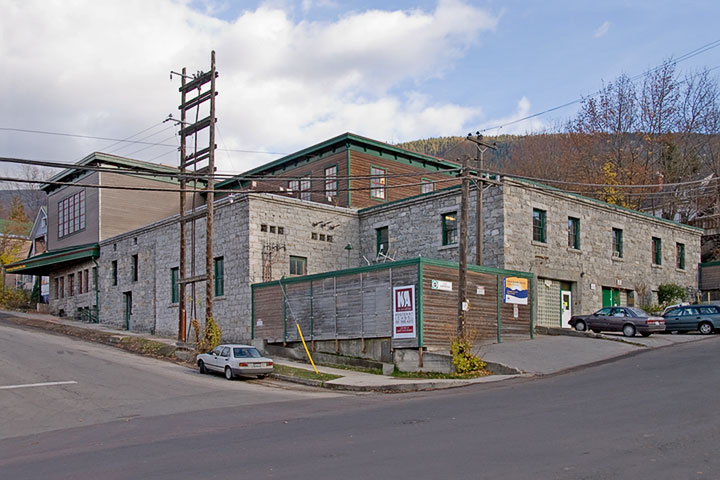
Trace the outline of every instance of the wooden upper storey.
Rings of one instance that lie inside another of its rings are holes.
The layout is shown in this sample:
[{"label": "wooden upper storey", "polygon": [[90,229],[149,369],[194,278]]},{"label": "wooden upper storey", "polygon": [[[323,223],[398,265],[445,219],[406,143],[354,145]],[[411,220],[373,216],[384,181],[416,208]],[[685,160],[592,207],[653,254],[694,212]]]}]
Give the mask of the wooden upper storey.
[{"label": "wooden upper storey", "polygon": [[459,165],[448,161],[406,150],[349,133],[339,136],[284,157],[216,185],[217,190],[228,190],[232,189],[278,193],[321,203],[353,208],[364,208],[425,193],[432,185],[436,190],[459,183],[458,172]]}]

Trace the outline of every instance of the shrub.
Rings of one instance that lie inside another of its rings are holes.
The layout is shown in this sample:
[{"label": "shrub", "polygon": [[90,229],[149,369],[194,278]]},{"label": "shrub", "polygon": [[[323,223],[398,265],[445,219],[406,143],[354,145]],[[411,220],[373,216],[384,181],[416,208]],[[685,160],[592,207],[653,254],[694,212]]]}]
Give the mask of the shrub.
[{"label": "shrub", "polygon": [[0,290],[0,308],[11,310],[27,310],[31,308],[30,297],[30,293],[25,290],[5,287],[7,288]]},{"label": "shrub", "polygon": [[213,349],[221,343],[222,333],[219,327],[212,317],[209,317],[206,322],[205,326],[203,330],[202,337],[198,339],[200,327],[197,319],[192,319],[192,325],[196,332],[197,348],[198,352],[207,352]]},{"label": "shrub", "polygon": [[455,367],[458,374],[465,374],[479,371],[484,369],[486,365],[484,361],[472,353],[472,347],[470,341],[466,338],[455,338],[451,344],[450,351],[453,357],[452,362]]},{"label": "shrub", "polygon": [[684,300],[686,296],[686,289],[679,285],[670,283],[672,284],[663,284],[659,285],[658,290],[658,302],[662,305],[666,306],[673,303],[677,303]]}]

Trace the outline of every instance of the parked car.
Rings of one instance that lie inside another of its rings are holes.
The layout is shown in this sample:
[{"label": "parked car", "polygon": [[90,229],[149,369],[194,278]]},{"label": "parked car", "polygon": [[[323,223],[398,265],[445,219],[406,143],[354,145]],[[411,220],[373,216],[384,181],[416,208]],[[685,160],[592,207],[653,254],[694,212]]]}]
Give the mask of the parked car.
[{"label": "parked car", "polygon": [[209,371],[215,371],[224,373],[226,379],[231,380],[237,375],[256,375],[261,378],[263,378],[273,371],[273,360],[263,356],[259,350],[253,346],[240,344],[224,344],[218,346],[208,353],[199,354],[197,357],[197,364],[201,373],[206,373]]},{"label": "parked car", "polygon": [[572,316],[569,322],[570,326],[575,328],[578,331],[583,331],[590,330],[596,333],[603,331],[621,331],[625,337],[634,337],[637,331],[643,336],[648,336],[653,333],[665,331],[665,319],[661,317],[651,315],[639,308],[635,307],[605,307],[590,315],[582,315]]},{"label": "parked car", "polygon": [[688,305],[690,304],[687,302],[682,302],[684,303],[672,304],[674,305],[669,305],[665,308],[661,314],[661,316],[665,317],[666,313],[678,307]]},{"label": "parked car", "polygon": [[685,305],[679,306],[667,311],[664,315],[667,332],[676,332],[699,331],[702,335],[712,334],[715,330],[720,329],[720,308],[716,305]]}]

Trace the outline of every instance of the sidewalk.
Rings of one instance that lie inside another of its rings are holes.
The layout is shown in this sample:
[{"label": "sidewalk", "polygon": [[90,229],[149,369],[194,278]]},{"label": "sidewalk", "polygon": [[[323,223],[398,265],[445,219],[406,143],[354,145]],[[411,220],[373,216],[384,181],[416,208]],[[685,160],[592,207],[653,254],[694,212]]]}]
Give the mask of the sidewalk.
[{"label": "sidewalk", "polygon": [[[481,345],[477,354],[486,361],[501,365],[519,373],[514,375],[494,375],[470,379],[412,379],[358,372],[350,370],[319,366],[318,371],[340,376],[336,379],[323,382],[273,374],[276,379],[332,389],[361,392],[407,392],[450,388],[483,383],[491,383],[521,377],[547,375],[612,360],[616,358],[676,344],[704,340],[715,337],[696,334],[677,335],[667,334],[642,337],[625,338],[620,334],[583,334],[557,329],[546,335],[536,335],[535,339],[518,340]],[[94,324],[43,314],[0,311],[10,316],[15,323],[53,331],[115,346],[141,354],[182,362],[193,361],[184,350],[178,348],[175,340],[142,333],[114,329],[104,325]],[[275,357],[275,363],[303,369],[313,370],[309,364]]]}]

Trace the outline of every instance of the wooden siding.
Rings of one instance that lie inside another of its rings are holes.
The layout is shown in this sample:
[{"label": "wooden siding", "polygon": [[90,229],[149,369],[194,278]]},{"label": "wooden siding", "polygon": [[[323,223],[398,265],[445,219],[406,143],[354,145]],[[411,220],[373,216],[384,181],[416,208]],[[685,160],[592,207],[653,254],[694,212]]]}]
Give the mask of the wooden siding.
[{"label": "wooden siding", "polygon": [[[458,286],[459,274],[455,268],[426,265],[423,270],[423,345],[432,349],[443,349],[448,348],[457,331]],[[498,276],[491,274],[467,271],[467,298],[471,306],[466,316],[466,332],[473,339],[478,340],[497,339]],[[520,334],[530,336],[530,305],[518,305],[518,318],[514,318],[514,306],[500,301],[501,335]],[[453,291],[432,290],[432,280],[452,282]],[[477,294],[478,286],[484,288],[484,294]],[[502,289],[502,281],[504,277],[500,276],[500,284]]]},{"label": "wooden siding", "polygon": [[[272,192],[283,193],[279,188],[288,189],[289,178],[298,179],[309,174],[311,178],[311,200],[320,203],[338,206],[347,207],[347,151],[344,149],[319,160],[301,162],[301,165],[288,169],[276,174],[274,178],[287,178],[288,180],[255,180],[253,184],[243,189],[249,191]],[[329,202],[325,193],[325,169],[332,166],[337,166],[337,194]],[[300,192],[297,191],[287,195],[295,198],[300,198]]]},{"label": "wooden siding", "polygon": [[[133,191],[109,189],[103,189],[100,194],[100,241],[129,231],[179,213],[179,194],[174,192],[140,191]],[[112,173],[101,173],[101,185],[164,188],[180,188],[177,184]],[[88,216],[88,226],[91,220]]]},{"label": "wooden siding", "polygon": [[[460,180],[445,174],[432,172],[422,167],[421,161],[416,162],[417,166],[404,163],[395,160],[390,156],[384,157],[352,150],[350,154],[350,177],[369,177],[371,166],[379,167],[385,169],[388,176],[386,184],[386,200],[371,199],[370,192],[370,178],[351,180],[350,206],[354,208],[365,208],[421,194],[421,178],[442,182],[434,184],[436,190],[459,184]],[[392,177],[399,174],[406,174],[411,176]],[[412,184],[407,186],[400,185]]]},{"label": "wooden siding", "polygon": [[705,291],[716,290],[720,289],[720,264],[716,265],[706,265],[700,264],[700,290]]}]

